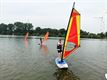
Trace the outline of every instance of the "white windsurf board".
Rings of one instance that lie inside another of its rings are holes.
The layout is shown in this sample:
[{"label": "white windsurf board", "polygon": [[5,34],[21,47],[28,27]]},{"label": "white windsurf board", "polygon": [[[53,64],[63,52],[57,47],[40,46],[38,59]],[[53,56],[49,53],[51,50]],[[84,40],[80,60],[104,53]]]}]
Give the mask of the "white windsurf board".
[{"label": "white windsurf board", "polygon": [[60,68],[68,68],[68,65],[64,59],[61,63],[61,59],[57,58],[56,57],[55,62],[59,69]]}]

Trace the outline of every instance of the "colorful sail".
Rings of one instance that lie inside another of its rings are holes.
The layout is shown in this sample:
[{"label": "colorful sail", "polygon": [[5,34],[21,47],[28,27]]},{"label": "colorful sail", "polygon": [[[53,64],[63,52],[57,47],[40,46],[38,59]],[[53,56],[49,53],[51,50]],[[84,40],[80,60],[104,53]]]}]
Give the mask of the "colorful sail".
[{"label": "colorful sail", "polygon": [[47,32],[44,37],[43,41],[44,41],[48,40],[49,32]]},{"label": "colorful sail", "polygon": [[29,33],[27,32],[25,36],[25,40],[29,39],[28,38]]},{"label": "colorful sail", "polygon": [[66,37],[65,38],[63,51],[62,58],[63,59],[70,55],[72,52],[73,54],[73,50],[74,52],[80,45],[80,13],[73,7],[70,17],[67,30]]}]

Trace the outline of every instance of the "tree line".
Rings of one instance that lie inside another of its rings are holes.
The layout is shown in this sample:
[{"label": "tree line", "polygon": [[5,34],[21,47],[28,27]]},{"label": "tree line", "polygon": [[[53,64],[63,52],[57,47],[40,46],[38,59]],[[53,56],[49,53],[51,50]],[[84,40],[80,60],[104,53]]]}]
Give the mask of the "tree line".
[{"label": "tree line", "polygon": [[[30,36],[41,36],[46,35],[44,34],[48,31],[49,32],[49,36],[52,37],[64,37],[66,33],[66,30],[64,28],[60,29],[56,29],[46,28],[36,27],[34,30],[34,25],[33,27],[32,23],[24,23],[20,22],[16,22],[13,24],[7,24],[1,23],[0,26],[0,35],[25,35],[27,31],[28,33],[29,31]],[[107,38],[107,32],[103,33],[103,32],[97,34],[93,33],[91,33],[81,30],[80,32],[81,36],[80,34],[81,38],[99,38],[104,39],[102,38]]]}]

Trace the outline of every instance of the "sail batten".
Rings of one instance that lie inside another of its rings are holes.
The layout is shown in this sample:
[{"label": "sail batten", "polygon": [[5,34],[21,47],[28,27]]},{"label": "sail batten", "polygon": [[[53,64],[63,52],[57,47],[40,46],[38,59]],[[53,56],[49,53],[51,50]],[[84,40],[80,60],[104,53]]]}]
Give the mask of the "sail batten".
[{"label": "sail batten", "polygon": [[64,47],[63,45],[64,49],[63,47],[63,53],[62,58],[64,59],[65,58],[75,51],[80,45],[80,13],[73,7],[70,17],[68,25],[67,30],[66,36],[64,42]]}]

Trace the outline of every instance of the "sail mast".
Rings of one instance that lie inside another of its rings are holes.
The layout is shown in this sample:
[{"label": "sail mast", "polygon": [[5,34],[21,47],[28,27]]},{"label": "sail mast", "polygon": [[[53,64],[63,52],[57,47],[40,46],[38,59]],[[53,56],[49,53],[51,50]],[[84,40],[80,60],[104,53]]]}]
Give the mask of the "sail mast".
[{"label": "sail mast", "polygon": [[73,7],[72,10],[75,6],[75,1],[73,4]]},{"label": "sail mast", "polygon": [[[73,6],[70,16],[67,28],[67,31],[68,31],[69,26],[71,17],[72,15],[73,9],[75,5],[75,1],[73,4]],[[61,61],[63,61],[64,50],[66,38],[67,35],[66,35],[64,40],[63,49],[62,56],[61,57]],[[66,33],[67,33],[67,32],[66,32]]]}]

